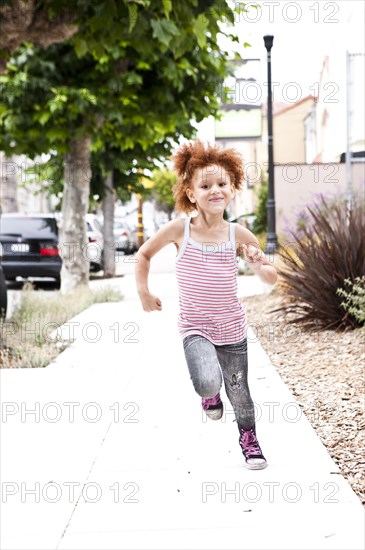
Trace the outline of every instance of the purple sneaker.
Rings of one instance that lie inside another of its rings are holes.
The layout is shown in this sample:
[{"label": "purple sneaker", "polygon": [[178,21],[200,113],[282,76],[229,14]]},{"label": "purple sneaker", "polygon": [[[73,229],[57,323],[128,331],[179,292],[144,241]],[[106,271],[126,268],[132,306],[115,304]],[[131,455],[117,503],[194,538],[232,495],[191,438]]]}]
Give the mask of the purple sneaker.
[{"label": "purple sneaker", "polygon": [[213,420],[218,420],[222,417],[223,413],[223,404],[220,397],[219,392],[217,395],[211,398],[202,398],[202,407],[208,417]]},{"label": "purple sneaker", "polygon": [[246,460],[246,464],[248,469],[252,469],[257,470],[266,468],[267,464],[266,460],[262,453],[262,451],[256,437],[255,430],[254,428],[247,430],[240,429],[240,434],[239,443],[242,449],[243,454]]}]

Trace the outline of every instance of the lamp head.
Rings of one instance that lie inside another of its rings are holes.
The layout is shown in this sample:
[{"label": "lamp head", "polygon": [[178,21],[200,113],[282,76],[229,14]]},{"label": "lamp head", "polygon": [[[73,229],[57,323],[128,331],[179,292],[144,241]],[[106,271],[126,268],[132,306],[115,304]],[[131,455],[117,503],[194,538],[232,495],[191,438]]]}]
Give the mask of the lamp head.
[{"label": "lamp head", "polygon": [[264,38],[265,47],[268,52],[270,52],[273,45],[273,41],[274,37],[273,35],[266,35],[262,38]]}]

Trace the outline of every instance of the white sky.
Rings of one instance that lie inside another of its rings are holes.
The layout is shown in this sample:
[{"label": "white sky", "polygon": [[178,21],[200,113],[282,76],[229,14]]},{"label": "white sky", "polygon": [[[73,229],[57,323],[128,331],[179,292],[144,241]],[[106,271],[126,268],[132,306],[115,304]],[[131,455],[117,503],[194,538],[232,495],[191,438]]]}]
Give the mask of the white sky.
[{"label": "white sky", "polygon": [[[235,28],[241,44],[247,42],[252,45],[248,49],[235,44],[234,48],[241,53],[243,58],[260,58],[261,83],[267,80],[266,50],[264,46],[263,35],[268,34],[274,35],[274,44],[272,50],[272,81],[281,83],[274,91],[274,100],[281,101],[286,99],[284,92],[285,85],[291,82],[296,82],[302,91],[302,98],[314,92],[309,88],[318,81],[324,57],[330,54],[332,63],[335,58],[345,68],[345,53],[348,49],[351,53],[364,52],[365,35],[364,30],[364,0],[338,0],[334,2],[325,0],[292,1],[271,0],[256,2],[262,9],[258,11],[252,6],[255,2],[245,2],[250,12],[240,15]],[[295,89],[287,87],[286,94],[295,93]],[[223,40],[222,45],[225,49],[229,49],[228,43]]]}]

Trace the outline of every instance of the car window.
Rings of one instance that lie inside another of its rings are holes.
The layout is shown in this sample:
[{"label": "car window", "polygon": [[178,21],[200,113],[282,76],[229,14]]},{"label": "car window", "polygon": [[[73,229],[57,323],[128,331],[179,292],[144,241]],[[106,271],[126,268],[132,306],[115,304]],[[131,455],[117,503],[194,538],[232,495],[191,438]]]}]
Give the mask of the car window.
[{"label": "car window", "polygon": [[8,217],[0,217],[0,234],[9,235],[17,235],[26,238],[32,238],[37,239],[41,238],[48,239],[52,239],[57,238],[57,227],[56,220],[52,218],[48,218]]}]

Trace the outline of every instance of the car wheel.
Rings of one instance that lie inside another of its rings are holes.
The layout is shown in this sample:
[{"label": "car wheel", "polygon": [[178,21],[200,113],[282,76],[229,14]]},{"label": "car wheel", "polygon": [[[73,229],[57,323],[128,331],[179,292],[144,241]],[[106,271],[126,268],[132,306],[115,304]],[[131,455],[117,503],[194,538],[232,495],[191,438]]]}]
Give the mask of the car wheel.
[{"label": "car wheel", "polygon": [[128,254],[133,254],[138,251],[138,248],[136,244],[135,243],[131,243],[128,251]]}]

